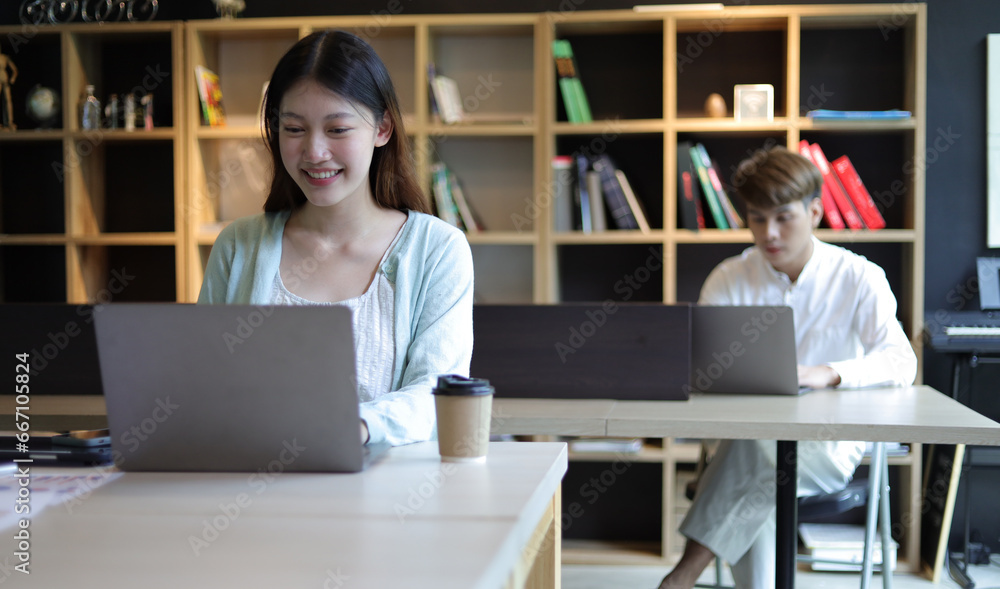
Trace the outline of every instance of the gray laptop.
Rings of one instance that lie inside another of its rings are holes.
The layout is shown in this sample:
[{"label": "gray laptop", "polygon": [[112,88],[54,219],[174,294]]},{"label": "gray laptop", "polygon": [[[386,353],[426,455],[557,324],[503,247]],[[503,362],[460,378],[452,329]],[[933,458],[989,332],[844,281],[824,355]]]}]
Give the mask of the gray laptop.
[{"label": "gray laptop", "polygon": [[350,309],[342,307],[279,307],[137,303],[119,303],[95,306],[93,315],[113,453],[118,466],[125,471],[359,472],[386,448],[361,444]]},{"label": "gray laptop", "polygon": [[785,306],[709,306],[699,305],[692,308],[692,365],[690,384],[693,390],[706,392],[796,395],[804,391],[798,384],[796,346],[792,308]]}]

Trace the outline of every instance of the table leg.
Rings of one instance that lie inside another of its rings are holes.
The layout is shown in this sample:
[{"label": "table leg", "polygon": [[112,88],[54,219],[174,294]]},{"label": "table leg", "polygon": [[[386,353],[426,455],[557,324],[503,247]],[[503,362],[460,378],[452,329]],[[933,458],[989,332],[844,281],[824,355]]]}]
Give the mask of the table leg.
[{"label": "table leg", "polygon": [[776,495],[776,566],[775,573],[776,589],[790,589],[794,587],[797,547],[797,441],[777,441]]}]

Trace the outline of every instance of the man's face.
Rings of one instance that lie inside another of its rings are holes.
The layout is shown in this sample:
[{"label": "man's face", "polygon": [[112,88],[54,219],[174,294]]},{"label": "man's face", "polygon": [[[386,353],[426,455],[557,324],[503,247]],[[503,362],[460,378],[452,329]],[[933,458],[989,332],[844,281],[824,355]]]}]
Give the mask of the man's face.
[{"label": "man's face", "polygon": [[769,262],[775,269],[788,275],[791,280],[795,281],[812,253],[812,230],[817,227],[822,216],[822,203],[819,197],[797,201],[781,206],[764,209],[748,205],[747,212],[747,223],[753,235],[755,244]]}]

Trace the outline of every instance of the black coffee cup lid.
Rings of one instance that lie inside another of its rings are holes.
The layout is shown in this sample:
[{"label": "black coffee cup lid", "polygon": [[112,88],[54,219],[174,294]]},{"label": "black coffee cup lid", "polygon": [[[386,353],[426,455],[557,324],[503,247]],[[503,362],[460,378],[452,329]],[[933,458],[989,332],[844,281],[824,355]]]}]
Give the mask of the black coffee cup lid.
[{"label": "black coffee cup lid", "polygon": [[488,380],[484,379],[461,376],[461,375],[450,374],[439,376],[437,386],[432,392],[437,395],[478,396],[489,395],[494,393],[494,388],[490,385]]}]

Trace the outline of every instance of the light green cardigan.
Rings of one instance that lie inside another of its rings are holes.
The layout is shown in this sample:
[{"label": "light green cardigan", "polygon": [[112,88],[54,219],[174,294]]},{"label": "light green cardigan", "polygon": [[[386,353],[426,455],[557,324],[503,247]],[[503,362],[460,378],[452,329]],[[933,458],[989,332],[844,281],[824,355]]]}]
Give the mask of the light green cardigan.
[{"label": "light green cardigan", "polygon": [[[474,273],[470,246],[461,231],[433,216],[410,211],[399,238],[378,269],[394,285],[394,317],[395,357],[391,392],[360,406],[361,417],[368,423],[371,443],[386,442],[397,445],[436,438],[436,421],[432,390],[440,374],[468,375],[473,345],[472,313]],[[212,249],[198,303],[271,305],[271,291],[279,267],[283,230],[289,215],[288,211],[262,214],[238,219],[222,230]]]}]

